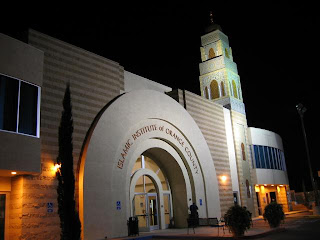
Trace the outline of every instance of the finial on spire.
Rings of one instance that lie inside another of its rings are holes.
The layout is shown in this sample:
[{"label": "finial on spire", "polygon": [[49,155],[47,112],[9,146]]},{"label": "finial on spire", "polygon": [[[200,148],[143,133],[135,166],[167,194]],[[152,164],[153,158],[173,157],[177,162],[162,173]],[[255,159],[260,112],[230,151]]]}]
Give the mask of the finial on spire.
[{"label": "finial on spire", "polygon": [[214,12],[210,11],[210,23],[213,24],[214,23],[213,18],[213,13]]}]

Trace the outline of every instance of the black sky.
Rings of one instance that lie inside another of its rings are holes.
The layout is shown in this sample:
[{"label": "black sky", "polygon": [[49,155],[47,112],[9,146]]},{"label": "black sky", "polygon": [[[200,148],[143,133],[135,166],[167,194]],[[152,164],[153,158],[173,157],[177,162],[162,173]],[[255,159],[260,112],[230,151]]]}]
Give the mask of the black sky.
[{"label": "black sky", "polygon": [[237,63],[247,115],[248,125],[273,131],[282,136],[291,188],[300,191],[302,179],[304,179],[308,189],[310,185],[303,138],[299,117],[295,107],[301,101],[308,109],[305,115],[305,124],[314,171],[320,170],[320,162],[316,151],[319,128],[317,117],[318,92],[319,44],[319,14],[316,6],[305,1],[298,3],[291,1],[283,1],[279,3],[271,1],[259,1],[255,4],[248,4],[216,1],[200,2],[196,4],[184,4],[161,1],[161,4],[140,4],[98,5],[88,4],[75,8],[66,8],[62,6],[48,6],[42,9],[32,10],[22,8],[14,17],[4,13],[0,17],[0,30],[4,33],[15,35],[29,27],[120,63],[126,70],[171,87],[183,89],[199,94],[200,37],[209,21],[209,11],[213,11],[215,23],[219,24],[226,35],[232,48],[234,61]]}]

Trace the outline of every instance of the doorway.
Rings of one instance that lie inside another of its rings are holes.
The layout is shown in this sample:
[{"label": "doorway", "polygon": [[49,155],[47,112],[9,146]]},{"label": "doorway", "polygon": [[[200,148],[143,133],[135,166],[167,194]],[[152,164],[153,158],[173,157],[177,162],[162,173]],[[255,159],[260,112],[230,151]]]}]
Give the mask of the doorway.
[{"label": "doorway", "polygon": [[276,192],[270,192],[269,195],[270,193],[270,198],[271,202],[277,202],[276,196]]},{"label": "doorway", "polygon": [[172,217],[172,204],[171,193],[167,178],[162,170],[157,163],[148,157],[141,155],[137,160],[132,171],[132,176],[138,171],[142,173],[133,184],[134,184],[134,189],[132,203],[132,214],[138,218],[139,231],[150,231],[160,229],[168,228]]},{"label": "doorway", "polygon": [[159,213],[157,194],[153,193],[141,194],[137,193],[134,197],[134,201],[133,206],[134,207],[133,212],[134,216],[138,217],[138,222],[139,230],[142,231],[150,231],[159,229],[159,216],[158,211]]}]

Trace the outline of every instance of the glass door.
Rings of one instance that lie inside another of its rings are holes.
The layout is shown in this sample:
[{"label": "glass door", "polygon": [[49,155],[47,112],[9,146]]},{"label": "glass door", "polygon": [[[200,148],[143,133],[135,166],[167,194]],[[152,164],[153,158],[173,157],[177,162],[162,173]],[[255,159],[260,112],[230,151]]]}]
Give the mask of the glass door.
[{"label": "glass door", "polygon": [[146,195],[144,194],[135,194],[134,201],[133,199],[134,205],[133,203],[134,208],[134,212],[133,210],[134,216],[138,216],[138,221],[139,231],[149,231],[148,220],[147,210],[146,205]]},{"label": "glass door", "polygon": [[150,230],[152,230],[159,229],[158,216],[158,212],[157,195],[154,193],[148,193],[148,210],[149,208],[148,214],[149,226]]},{"label": "glass door", "polygon": [[169,228],[171,216],[171,210],[170,197],[170,193],[164,193],[164,206],[165,222],[165,227],[168,228]]}]

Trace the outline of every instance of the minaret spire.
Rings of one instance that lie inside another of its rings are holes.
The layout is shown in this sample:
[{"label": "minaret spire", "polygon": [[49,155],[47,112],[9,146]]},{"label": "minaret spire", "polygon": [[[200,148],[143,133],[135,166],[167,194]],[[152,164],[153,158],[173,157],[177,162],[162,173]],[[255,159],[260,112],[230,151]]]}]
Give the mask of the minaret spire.
[{"label": "minaret spire", "polygon": [[211,10],[209,15],[210,17],[210,24],[213,24],[214,23],[213,18],[213,12]]}]

